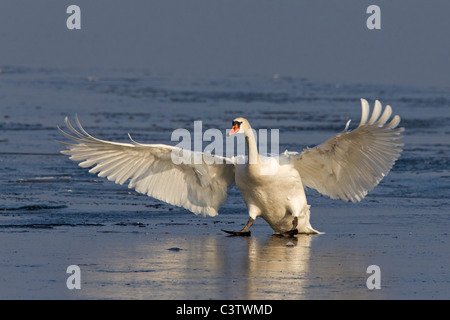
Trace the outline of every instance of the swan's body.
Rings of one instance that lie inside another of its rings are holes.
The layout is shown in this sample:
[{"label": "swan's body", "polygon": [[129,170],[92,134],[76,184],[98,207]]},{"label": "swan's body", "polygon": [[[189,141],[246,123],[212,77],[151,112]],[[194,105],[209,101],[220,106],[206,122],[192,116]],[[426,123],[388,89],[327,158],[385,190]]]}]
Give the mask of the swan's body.
[{"label": "swan's body", "polygon": [[[355,202],[360,201],[389,171],[400,154],[402,143],[397,141],[403,128],[397,128],[400,121],[399,116],[395,116],[390,123],[386,124],[393,111],[388,105],[381,115],[381,105],[377,100],[369,120],[369,106],[366,100],[362,99],[362,115],[359,127],[351,132],[345,131],[315,148],[306,150],[300,154],[288,151],[273,158],[260,158],[250,124],[243,118],[236,118],[233,122],[233,127],[229,134],[241,133],[245,135],[248,154],[248,161],[244,164],[239,164],[234,160],[179,149],[171,146],[158,144],[118,143],[99,140],[89,135],[76,119],[80,131],[74,129],[66,117],[67,127],[77,136],[72,136],[60,130],[68,137],[79,142],[75,144],[66,144],[70,149],[61,152],[70,155],[72,160],[81,162],[80,167],[94,167],[89,171],[121,184],[129,181],[128,187],[171,204],[183,207],[197,214],[215,216],[226,198],[228,189],[235,183],[242,195],[250,216],[249,221],[242,231],[231,233],[247,235],[249,229],[257,217],[262,217],[276,233],[291,235],[298,233],[318,233],[310,225],[310,207],[307,203],[304,187],[312,188],[332,198]],[[183,159],[193,159],[200,155],[203,161],[177,161]]]},{"label": "swan's body", "polygon": [[274,174],[260,174],[260,167],[252,168],[253,165],[236,165],[236,184],[241,193],[245,203],[248,209],[250,218],[254,220],[258,217],[262,217],[272,228],[276,232],[282,234],[293,229],[293,217],[298,217],[298,224],[296,228],[299,233],[318,233],[311,226],[309,220],[310,213],[300,175],[293,165],[288,162],[289,159],[282,154],[278,160],[280,162],[278,167],[277,161],[271,161],[269,170],[277,172]]}]

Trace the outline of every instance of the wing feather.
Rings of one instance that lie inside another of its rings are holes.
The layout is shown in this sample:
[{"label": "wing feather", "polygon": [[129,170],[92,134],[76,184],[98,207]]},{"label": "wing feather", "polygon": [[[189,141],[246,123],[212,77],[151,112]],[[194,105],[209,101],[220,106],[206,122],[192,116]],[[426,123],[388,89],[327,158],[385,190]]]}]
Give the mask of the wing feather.
[{"label": "wing feather", "polygon": [[330,197],[334,199],[356,202],[364,198],[369,190],[373,189],[390,170],[402,151],[403,142],[398,141],[404,128],[397,128],[401,118],[397,115],[386,125],[392,113],[391,107],[387,105],[383,113],[381,103],[376,101],[372,114],[369,119],[369,105],[366,100],[361,99],[362,112],[360,124],[356,129],[350,132],[345,131],[314,148],[305,150],[299,155],[291,156],[295,167],[299,171],[304,185]]},{"label": "wing feather", "polygon": [[[227,197],[227,190],[234,182],[234,163],[228,159],[216,157],[222,159],[222,163],[207,164],[206,162],[199,164],[184,163],[176,164],[172,161],[172,152],[176,147],[160,144],[143,144],[135,142],[130,136],[131,143],[122,143],[106,141],[95,138],[86,132],[76,116],[77,129],[72,125],[66,116],[65,122],[72,135],[57,127],[68,138],[72,139],[75,143],[61,142],[69,149],[60,152],[70,156],[71,160],[78,162],[82,168],[92,168],[88,171],[118,184],[123,184],[129,180],[128,187],[142,193],[174,205],[183,207],[197,214],[214,216],[218,214],[218,210]],[[183,158],[193,160],[194,152],[182,150]]]}]

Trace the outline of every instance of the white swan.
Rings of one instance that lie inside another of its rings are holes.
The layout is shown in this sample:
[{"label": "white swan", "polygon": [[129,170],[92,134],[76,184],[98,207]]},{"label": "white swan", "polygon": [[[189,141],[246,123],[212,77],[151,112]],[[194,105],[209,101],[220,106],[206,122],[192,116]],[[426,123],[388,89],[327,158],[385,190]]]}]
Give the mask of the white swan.
[{"label": "white swan", "polygon": [[[393,110],[387,105],[383,113],[380,101],[376,101],[372,114],[369,119],[369,106],[367,100],[361,99],[362,114],[359,126],[351,132],[347,131],[348,123],[344,131],[318,146],[299,153],[287,151],[275,158],[267,159],[259,156],[253,132],[248,121],[243,118],[235,118],[230,134],[244,134],[248,152],[248,162],[239,165],[235,159],[220,158],[221,161],[207,161],[209,157],[218,158],[211,155],[201,154],[203,161],[198,165],[193,161],[175,164],[172,157],[178,153],[177,147],[160,144],[140,144],[131,139],[131,143],[120,143],[101,140],[93,137],[87,133],[76,118],[79,130],[74,129],[66,116],[65,123],[75,136],[69,134],[57,127],[65,135],[79,143],[64,143],[69,149],[61,152],[75,161],[81,161],[79,165],[84,168],[93,167],[88,171],[120,184],[129,181],[128,187],[142,193],[174,205],[183,207],[197,214],[215,216],[227,197],[227,190],[235,183],[242,195],[250,217],[245,227],[240,231],[223,231],[237,235],[250,235],[249,229],[257,217],[262,217],[272,228],[278,234],[291,236],[298,233],[318,233],[310,224],[310,207],[307,203],[304,187],[308,187],[332,198],[355,202],[360,201],[390,170],[400,155],[402,143],[398,141],[404,128],[397,128],[401,118],[397,115],[387,124]],[[184,149],[179,155],[193,159],[196,153]]]}]

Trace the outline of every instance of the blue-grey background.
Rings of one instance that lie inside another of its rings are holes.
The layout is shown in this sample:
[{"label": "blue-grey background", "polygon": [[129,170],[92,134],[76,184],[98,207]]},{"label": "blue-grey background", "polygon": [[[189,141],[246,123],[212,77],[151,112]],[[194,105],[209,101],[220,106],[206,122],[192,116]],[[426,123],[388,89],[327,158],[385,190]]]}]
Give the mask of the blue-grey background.
[{"label": "blue-grey background", "polygon": [[[208,0],[121,1],[1,0],[0,9],[0,299],[12,299],[416,299],[448,299],[450,295],[450,201],[450,152],[449,1],[288,1]],[[113,141],[128,141],[127,132],[138,142],[175,144],[170,138],[174,128],[193,130],[193,121],[203,120],[203,129],[217,128],[226,132],[235,116],[247,116],[255,129],[280,129],[280,150],[300,151],[316,145],[342,131],[349,118],[351,130],[360,122],[360,98],[391,105],[394,113],[401,116],[406,146],[392,170],[362,202],[354,204],[329,199],[312,190],[306,190],[312,226],[325,234],[288,239],[272,237],[269,225],[257,218],[250,238],[228,237],[219,229],[240,229],[249,217],[239,192],[234,186],[217,217],[201,217],[98,177],[81,168],[60,153],[62,136],[55,126],[64,126],[64,117],[78,115],[85,129],[96,137]],[[381,7],[381,30],[366,29],[366,8],[373,3]],[[81,7],[81,30],[66,29],[66,8],[74,3]],[[66,289],[66,268],[73,263],[81,268],[81,290]],[[375,264],[381,268],[381,290],[368,290],[366,268]]]},{"label": "blue-grey background", "polygon": [[[341,1],[257,0],[204,1],[200,0],[180,1],[169,0],[93,1],[80,0],[72,1],[49,0],[35,1],[19,1],[5,0],[0,3],[0,64],[46,67],[69,67],[146,68],[152,71],[191,74],[280,74],[336,83],[372,83],[432,86],[450,86],[449,66],[450,62],[449,20],[450,2],[444,0],[372,1],[350,0]],[[66,25],[66,9],[71,3],[81,7],[81,30],[67,30]],[[367,30],[367,6],[375,4],[381,7],[381,30]]]}]

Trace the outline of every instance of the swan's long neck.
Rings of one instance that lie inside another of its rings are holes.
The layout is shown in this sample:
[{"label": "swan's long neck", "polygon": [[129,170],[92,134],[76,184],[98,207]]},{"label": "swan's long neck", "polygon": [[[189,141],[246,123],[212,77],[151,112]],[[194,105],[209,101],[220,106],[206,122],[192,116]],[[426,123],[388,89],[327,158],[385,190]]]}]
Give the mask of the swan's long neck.
[{"label": "swan's long neck", "polygon": [[249,165],[250,164],[260,164],[260,161],[256,142],[253,131],[250,127],[245,133],[245,139],[248,152]]}]

